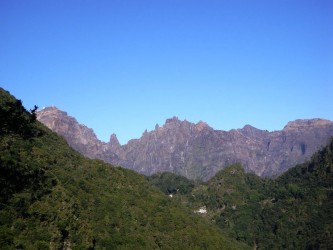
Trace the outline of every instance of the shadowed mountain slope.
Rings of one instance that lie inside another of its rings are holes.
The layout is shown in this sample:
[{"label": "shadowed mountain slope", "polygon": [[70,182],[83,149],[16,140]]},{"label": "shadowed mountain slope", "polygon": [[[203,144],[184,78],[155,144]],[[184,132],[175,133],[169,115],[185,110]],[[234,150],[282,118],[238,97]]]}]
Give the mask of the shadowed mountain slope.
[{"label": "shadowed mountain slope", "polygon": [[169,173],[158,174],[147,178],[165,194],[173,194],[172,199],[177,200],[199,214],[204,218],[218,225],[225,234],[239,241],[244,242],[256,249],[333,249],[333,149],[333,137],[326,147],[314,154],[310,161],[292,168],[276,179],[264,179],[250,173],[246,173],[240,164],[235,164],[227,167],[220,171],[206,183],[197,184],[182,177]]},{"label": "shadowed mountain slope", "polygon": [[264,130],[260,130],[248,125],[241,129],[234,129],[229,131],[215,130],[202,121],[196,124],[186,121],[181,121],[176,117],[167,120],[163,126],[156,125],[155,130],[143,133],[142,138],[130,140],[126,145],[120,145],[115,134],[111,135],[109,144],[99,141],[93,131],[80,124],[72,117],[54,107],[49,107],[37,113],[38,119],[51,129],[64,137],[72,147],[88,157],[101,159],[107,162],[125,167],[147,175],[166,171],[178,174],[191,179],[197,179],[208,180],[224,167],[238,162],[242,164],[247,172],[252,172],[258,175],[271,177],[279,175],[295,165],[303,162],[328,142],[328,138],[333,135],[333,122],[322,119],[298,120],[289,123],[280,131],[269,132]]},{"label": "shadowed mountain slope", "polygon": [[34,113],[27,112],[23,107],[21,101],[17,100],[4,90],[0,88],[0,241],[1,249],[243,249],[247,249],[246,245],[238,243],[225,237],[218,228],[202,219],[186,208],[163,194],[155,188],[141,175],[130,170],[114,167],[99,160],[91,160],[84,157],[69,147],[63,139],[40,123],[36,121]]}]

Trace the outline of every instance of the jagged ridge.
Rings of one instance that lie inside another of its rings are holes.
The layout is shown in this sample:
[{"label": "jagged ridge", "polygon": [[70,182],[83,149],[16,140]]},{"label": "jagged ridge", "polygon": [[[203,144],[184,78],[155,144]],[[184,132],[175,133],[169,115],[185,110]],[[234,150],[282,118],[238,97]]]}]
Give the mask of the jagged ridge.
[{"label": "jagged ridge", "polygon": [[1,249],[204,249],[208,247],[215,249],[248,249],[248,247],[224,236],[218,228],[206,222],[181,205],[170,199],[154,188],[142,175],[123,168],[117,168],[98,160],[89,160],[70,148],[64,140],[36,120],[34,114],[30,114],[23,108],[22,103],[0,88],[0,216],[0,241]]},{"label": "jagged ridge", "polygon": [[324,145],[329,137],[333,135],[333,122],[322,119],[298,120],[288,123],[283,130],[270,132],[257,129],[247,124],[241,129],[234,129],[229,131],[215,130],[205,123],[201,121],[196,124],[186,121],[182,121],[175,117],[166,120],[165,124],[161,127],[157,125],[154,130],[149,132],[145,131],[140,139],[130,140],[126,145],[120,145],[115,135],[112,135],[109,143],[103,143],[99,141],[93,131],[78,123],[75,119],[63,112],[53,107],[44,109],[37,114],[39,120],[56,132],[64,136],[71,146],[88,157],[101,159],[111,163],[125,167],[147,175],[167,171],[182,175],[188,178],[208,180],[217,172],[228,165],[240,162],[247,172],[253,172],[260,176],[277,176],[293,166],[303,162]]}]

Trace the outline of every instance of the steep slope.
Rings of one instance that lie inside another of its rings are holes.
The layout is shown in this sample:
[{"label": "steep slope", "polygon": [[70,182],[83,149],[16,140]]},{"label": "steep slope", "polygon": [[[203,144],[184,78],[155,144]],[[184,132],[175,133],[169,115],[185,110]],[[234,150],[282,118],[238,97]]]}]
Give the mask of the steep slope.
[{"label": "steep slope", "polygon": [[34,113],[30,114],[22,107],[21,102],[16,100],[5,91],[0,89],[0,203],[0,241],[1,249],[144,249],[203,249],[207,248],[218,249],[247,249],[246,245],[239,244],[223,236],[220,230],[208,223],[157,190],[141,175],[129,170],[113,167],[99,160],[89,160],[70,148],[64,140],[35,120]]},{"label": "steep slope", "polygon": [[[253,174],[245,173],[241,165],[237,164],[227,167],[207,182],[190,188],[186,193],[177,192],[173,193],[173,199],[178,200],[190,207],[193,211],[198,211],[201,207],[201,213],[204,218],[217,224],[225,234],[239,241],[245,242],[257,249],[333,249],[333,243],[333,191],[332,187],[333,181],[333,137],[325,148],[313,155],[310,161],[292,168],[277,179],[263,179]],[[166,181],[163,175],[151,177],[154,184],[163,191],[177,189],[187,182],[174,176],[171,181]]]},{"label": "steep slope", "polygon": [[[181,121],[176,117],[167,120],[163,126],[156,125],[155,130],[149,132],[145,131],[141,138],[130,140],[126,145],[120,146],[115,135],[112,135],[109,143],[103,144],[94,136],[87,137],[76,121],[65,113],[53,108],[51,116],[48,108],[37,113],[39,120],[55,131],[64,136],[71,146],[89,157],[102,159],[113,164],[120,165],[146,175],[151,175],[158,172],[168,171],[193,179],[207,180],[213,176],[220,170],[229,165],[240,162],[247,172],[253,172],[260,176],[275,176],[279,175],[295,165],[301,163],[310,158],[312,154],[326,144],[329,137],[333,135],[333,122],[321,119],[299,120],[288,123],[283,130],[271,132],[260,130],[248,125],[241,129],[236,129],[228,131],[215,130],[202,121],[196,124],[185,121]],[[85,141],[85,143],[78,142],[81,140]]]},{"label": "steep slope", "polygon": [[275,185],[271,191],[271,196],[274,197],[274,203],[269,205],[263,212],[263,231],[269,230],[270,234],[265,233],[265,244],[271,247],[278,244],[285,248],[289,246],[294,246],[299,249],[333,249],[333,187],[333,137],[326,147],[313,155],[310,161],[291,169],[277,179]]},{"label": "steep slope", "polygon": [[[87,157],[94,159],[102,159],[108,162],[116,162],[117,156],[111,151],[113,143],[109,145],[100,141],[95,134],[93,130],[89,128],[84,125],[78,123],[76,119],[70,116],[68,116],[66,112],[60,110],[55,107],[48,107],[37,113],[38,120],[52,130],[65,138],[70,146],[79,152]],[[117,140],[116,138],[112,137],[112,141]]]}]

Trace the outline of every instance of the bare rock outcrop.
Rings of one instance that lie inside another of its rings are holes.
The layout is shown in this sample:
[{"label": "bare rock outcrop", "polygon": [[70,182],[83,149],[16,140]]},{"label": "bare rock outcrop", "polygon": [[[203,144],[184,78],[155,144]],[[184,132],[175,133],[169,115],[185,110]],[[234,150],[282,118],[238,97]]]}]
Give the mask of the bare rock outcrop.
[{"label": "bare rock outcrop", "polygon": [[159,172],[169,171],[193,179],[208,180],[227,165],[240,162],[248,172],[253,172],[258,175],[270,177],[279,175],[295,165],[301,163],[310,158],[312,154],[325,145],[329,137],[333,136],[333,122],[322,119],[297,120],[289,123],[281,130],[270,132],[266,130],[260,130],[251,126],[247,125],[240,129],[234,129],[229,131],[215,130],[201,120],[196,124],[186,121],[182,121],[175,117],[166,120],[163,126],[156,125],[154,131],[145,131],[140,139],[133,139],[124,145],[120,144],[115,134],[111,135],[109,143],[104,143],[98,140],[92,129],[80,124],[72,117],[54,107],[50,107],[38,112],[36,117],[48,127],[63,136],[74,149],[91,158],[96,158],[137,171],[146,175],[150,175]]}]

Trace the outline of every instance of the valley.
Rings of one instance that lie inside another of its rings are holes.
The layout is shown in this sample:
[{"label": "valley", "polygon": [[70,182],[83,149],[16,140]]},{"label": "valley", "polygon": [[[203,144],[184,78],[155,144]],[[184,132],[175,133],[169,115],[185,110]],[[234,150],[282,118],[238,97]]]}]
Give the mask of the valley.
[{"label": "valley", "polygon": [[[294,147],[289,154],[304,155],[312,148],[319,148],[311,157],[283,171],[275,178],[265,178],[250,171],[246,165],[231,162],[219,170],[210,178],[187,178],[177,173],[157,171],[145,176],[132,170],[109,164],[97,158],[95,154],[84,156],[69,146],[73,141],[63,139],[72,138],[83,150],[104,147],[99,156],[112,152],[109,159],[120,160],[120,149],[129,150],[129,145],[120,146],[113,134],[110,144],[99,142],[91,129],[77,123],[75,119],[65,116],[61,119],[50,116],[44,122],[68,132],[63,138],[38,121],[41,117],[34,109],[27,111],[17,99],[4,90],[0,89],[0,241],[1,249],[226,249],[332,249],[333,216],[333,138],[329,139],[326,145],[315,145],[308,142],[323,140],[324,131],[330,131],[331,122],[319,119],[291,122],[280,132],[259,131],[249,126],[242,129],[227,132],[215,131],[205,123],[193,124],[173,118],[151,132],[145,132],[143,138],[127,143],[134,145],[161,132],[161,136],[156,136],[156,147],[163,134],[170,135],[169,141],[163,140],[159,143],[176,143],[175,139],[199,141],[200,148],[210,144],[209,140],[220,134],[231,133],[236,137],[257,138],[264,134],[277,137],[281,132],[285,137],[269,144],[271,149],[279,141],[282,146],[294,141]],[[192,126],[192,134],[180,138]],[[91,139],[96,139],[95,144],[91,143]],[[190,142],[188,147],[195,148]],[[96,151],[87,150],[87,154]],[[197,171],[202,171],[199,164]],[[73,122],[71,127],[68,119]]]}]

